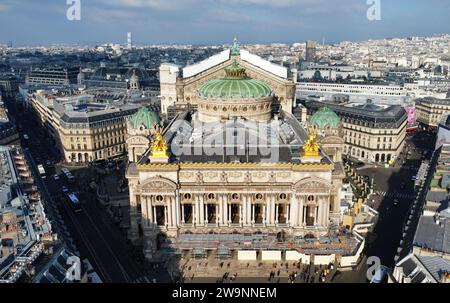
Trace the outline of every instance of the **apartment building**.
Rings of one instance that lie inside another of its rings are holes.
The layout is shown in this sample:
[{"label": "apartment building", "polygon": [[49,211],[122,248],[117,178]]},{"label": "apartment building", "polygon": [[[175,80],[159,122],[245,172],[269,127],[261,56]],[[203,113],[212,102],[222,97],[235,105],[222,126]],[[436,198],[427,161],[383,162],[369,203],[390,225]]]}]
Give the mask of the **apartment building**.
[{"label": "apartment building", "polygon": [[355,83],[349,84],[337,83],[297,82],[296,93],[297,98],[307,98],[311,96],[319,96],[329,100],[333,99],[335,95],[347,95],[350,102],[361,102],[363,103],[370,99],[374,103],[394,105],[403,105],[407,98],[407,91],[404,87],[396,85],[379,85]]},{"label": "apartment building", "polygon": [[97,103],[94,95],[61,96],[47,91],[38,91],[32,94],[32,106],[41,123],[54,138],[67,163],[85,163],[108,159],[123,155],[126,151],[125,146],[127,122],[131,117],[142,106],[139,104],[125,104],[114,106],[107,104]]},{"label": "apartment building", "polygon": [[427,97],[425,98],[420,98],[415,101],[416,105],[416,110],[417,120],[423,127],[430,128],[436,128],[440,121],[443,114],[450,112],[450,99],[439,99],[431,97]]},{"label": "apartment building", "polygon": [[390,163],[399,155],[403,148],[406,135],[407,117],[405,110],[400,106],[377,105],[369,103],[360,104],[358,103],[351,103],[343,105],[330,102],[310,101],[303,101],[303,105],[306,107],[308,117],[310,117],[321,108],[325,106],[334,111],[341,120],[343,127],[343,132],[345,141],[344,154],[350,157],[366,162]]}]

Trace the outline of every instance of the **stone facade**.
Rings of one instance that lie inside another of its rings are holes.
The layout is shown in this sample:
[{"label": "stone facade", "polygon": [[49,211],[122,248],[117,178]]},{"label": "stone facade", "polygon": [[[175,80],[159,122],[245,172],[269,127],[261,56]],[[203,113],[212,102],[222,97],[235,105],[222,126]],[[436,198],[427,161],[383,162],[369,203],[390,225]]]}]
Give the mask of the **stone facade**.
[{"label": "stone facade", "polygon": [[[153,248],[157,246],[155,242],[159,233],[175,238],[180,233],[228,233],[285,232],[289,234],[303,236],[310,233],[319,236],[327,233],[331,222],[339,224],[339,209],[338,191],[342,184],[342,175],[333,174],[333,165],[312,164],[263,166],[244,164],[240,165],[202,164],[160,164],[138,165],[129,168],[127,175],[130,187],[131,221],[130,238],[135,241],[139,239],[138,224],[144,232],[144,241]],[[146,256],[151,257],[150,249]]]}]

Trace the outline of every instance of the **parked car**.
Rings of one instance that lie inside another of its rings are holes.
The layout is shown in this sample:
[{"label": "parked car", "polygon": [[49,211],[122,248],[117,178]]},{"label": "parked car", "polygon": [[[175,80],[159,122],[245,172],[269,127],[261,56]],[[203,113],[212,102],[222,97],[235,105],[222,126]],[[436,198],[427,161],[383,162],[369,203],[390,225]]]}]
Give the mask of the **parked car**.
[{"label": "parked car", "polygon": [[59,180],[59,177],[56,173],[53,177],[55,181]]},{"label": "parked car", "polygon": [[69,191],[69,189],[65,186],[62,187],[62,192],[64,193],[68,193]]}]

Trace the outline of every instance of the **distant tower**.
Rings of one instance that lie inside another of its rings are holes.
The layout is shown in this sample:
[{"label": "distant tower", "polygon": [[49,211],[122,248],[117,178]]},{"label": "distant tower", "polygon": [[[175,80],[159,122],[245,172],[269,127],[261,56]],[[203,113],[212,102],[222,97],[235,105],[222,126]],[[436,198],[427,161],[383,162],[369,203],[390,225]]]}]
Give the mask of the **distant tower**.
[{"label": "distant tower", "polygon": [[85,80],[85,75],[80,68],[79,74],[78,72],[77,79],[78,85],[82,85],[84,80]]},{"label": "distant tower", "polygon": [[135,70],[133,70],[133,73],[131,77],[129,83],[131,91],[132,90],[139,90],[140,86],[139,82],[139,78],[136,74]]},{"label": "distant tower", "polygon": [[129,32],[127,34],[127,47],[128,49],[132,49],[132,34],[133,33]]},{"label": "distant tower", "polygon": [[313,62],[315,61],[316,53],[316,42],[314,41],[306,41],[306,48],[305,61],[308,62]]}]

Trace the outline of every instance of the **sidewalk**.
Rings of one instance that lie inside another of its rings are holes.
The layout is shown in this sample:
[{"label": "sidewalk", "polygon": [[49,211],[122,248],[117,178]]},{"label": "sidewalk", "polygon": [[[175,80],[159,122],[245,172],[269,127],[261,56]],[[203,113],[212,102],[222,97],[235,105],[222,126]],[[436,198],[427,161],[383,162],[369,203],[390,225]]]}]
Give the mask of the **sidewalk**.
[{"label": "sidewalk", "polygon": [[[212,259],[196,260],[190,259],[189,261],[183,260],[180,263],[180,269],[183,273],[186,282],[194,282],[198,281],[211,282],[221,281],[224,282],[230,282],[229,278],[222,281],[223,276],[233,277],[237,273],[237,278],[233,282],[252,282],[252,281],[276,283],[290,283],[289,277],[296,273],[295,283],[307,283],[306,280],[310,282],[319,282],[320,274],[327,266],[313,266],[307,265],[292,261],[286,262],[287,261],[270,262],[254,261],[220,260]],[[325,278],[325,282],[329,282],[332,277],[337,270],[337,266],[335,264],[334,267]],[[273,274],[272,279],[268,280],[272,271]]]}]

